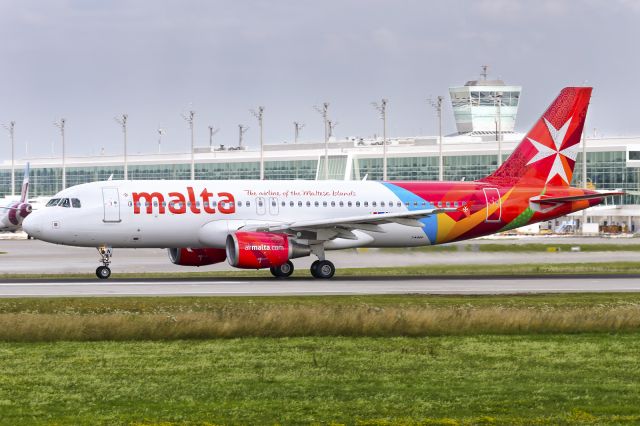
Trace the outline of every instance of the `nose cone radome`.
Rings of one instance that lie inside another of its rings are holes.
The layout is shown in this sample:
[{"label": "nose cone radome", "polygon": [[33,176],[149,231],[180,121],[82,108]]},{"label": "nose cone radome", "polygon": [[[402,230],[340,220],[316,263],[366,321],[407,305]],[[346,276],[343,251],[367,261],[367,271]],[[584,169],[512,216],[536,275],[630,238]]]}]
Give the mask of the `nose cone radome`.
[{"label": "nose cone radome", "polygon": [[30,214],[23,220],[22,227],[25,232],[30,235],[36,237],[40,236],[42,229],[41,221],[38,218],[37,211]]}]

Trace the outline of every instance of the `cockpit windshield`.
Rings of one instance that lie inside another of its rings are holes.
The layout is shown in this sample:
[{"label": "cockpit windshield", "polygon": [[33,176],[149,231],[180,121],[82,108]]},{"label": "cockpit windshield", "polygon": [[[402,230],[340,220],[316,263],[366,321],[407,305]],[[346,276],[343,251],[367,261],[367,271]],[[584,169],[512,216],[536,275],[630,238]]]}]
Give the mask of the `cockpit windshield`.
[{"label": "cockpit windshield", "polygon": [[75,208],[81,208],[81,203],[79,199],[75,198],[53,198],[47,202],[46,207],[51,207],[56,206],[68,208],[72,207]]}]

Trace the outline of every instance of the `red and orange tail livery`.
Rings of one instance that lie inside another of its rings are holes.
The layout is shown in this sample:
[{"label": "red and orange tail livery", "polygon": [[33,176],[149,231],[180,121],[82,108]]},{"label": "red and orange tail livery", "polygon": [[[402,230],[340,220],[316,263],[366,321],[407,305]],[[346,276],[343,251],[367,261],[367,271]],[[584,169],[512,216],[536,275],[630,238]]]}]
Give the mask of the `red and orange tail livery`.
[{"label": "red and orange tail livery", "polygon": [[540,186],[569,187],[571,181],[584,125],[592,89],[588,87],[567,87],[562,90],[559,95],[524,138],[513,153],[501,167],[483,181],[502,186]]}]

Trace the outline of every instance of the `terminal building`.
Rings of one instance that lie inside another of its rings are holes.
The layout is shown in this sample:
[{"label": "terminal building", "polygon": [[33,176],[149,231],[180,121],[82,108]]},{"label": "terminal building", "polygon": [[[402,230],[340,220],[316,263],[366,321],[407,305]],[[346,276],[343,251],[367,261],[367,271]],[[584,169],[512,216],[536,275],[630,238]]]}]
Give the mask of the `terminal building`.
[{"label": "terminal building", "polygon": [[[499,80],[487,80],[485,71],[480,78],[449,90],[457,132],[442,138],[443,180],[474,180],[490,174],[498,167],[498,151],[505,160],[525,135],[514,131],[522,87],[509,85]],[[629,232],[640,231],[640,137],[606,137],[586,136],[586,184],[582,173],[583,152],[578,155],[571,185],[607,190],[625,190],[626,195],[609,198],[606,205],[589,209],[586,217],[581,214],[547,225],[553,229],[568,224],[568,230],[579,231],[585,222]],[[388,180],[439,180],[439,136],[392,137],[387,140],[388,171]],[[382,180],[383,144],[382,139],[346,138],[329,142],[328,178],[342,180],[358,179]],[[302,179],[324,179],[325,143],[313,143],[264,145],[265,180]],[[206,147],[195,149],[195,179],[259,179],[259,164],[260,152],[256,150]],[[190,179],[191,154],[128,155],[128,179]],[[124,179],[124,157],[103,155],[94,157],[66,157],[66,186],[108,179]],[[31,178],[30,197],[49,197],[62,189],[62,166],[59,158],[29,158],[16,161],[15,193],[19,193],[24,162],[31,162]],[[0,198],[11,194],[11,161],[5,161],[0,164]]]}]

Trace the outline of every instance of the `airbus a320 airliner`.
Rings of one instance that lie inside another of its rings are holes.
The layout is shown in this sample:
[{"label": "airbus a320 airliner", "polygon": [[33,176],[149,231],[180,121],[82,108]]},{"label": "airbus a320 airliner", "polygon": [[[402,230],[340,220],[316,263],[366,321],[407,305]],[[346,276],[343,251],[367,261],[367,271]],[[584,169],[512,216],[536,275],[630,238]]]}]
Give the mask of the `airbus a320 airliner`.
[{"label": "airbus a320 airliner", "polygon": [[295,269],[290,259],[312,255],[317,256],[310,269],[314,278],[332,278],[336,267],[324,257],[327,250],[361,247],[403,247],[433,245],[474,238],[556,218],[601,203],[606,196],[622,194],[618,192],[601,192],[571,187],[571,181],[592,88],[570,87],[563,90],[506,161],[491,175],[478,181],[456,182],[294,181],[254,181],[246,180],[102,181],[75,186],[57,193],[43,209],[34,212],[24,220],[23,229],[32,236],[51,243],[98,248],[102,265],[95,270],[98,278],[109,278],[112,248],[168,248],[169,260],[178,265],[199,266],[228,261],[233,267],[249,269],[269,268],[275,277],[289,277]]}]

